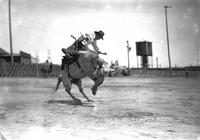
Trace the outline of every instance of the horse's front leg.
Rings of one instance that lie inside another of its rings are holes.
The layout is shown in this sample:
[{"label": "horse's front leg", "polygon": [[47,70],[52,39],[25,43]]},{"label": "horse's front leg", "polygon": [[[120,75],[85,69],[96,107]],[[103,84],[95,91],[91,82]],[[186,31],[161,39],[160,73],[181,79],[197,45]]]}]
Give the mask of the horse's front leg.
[{"label": "horse's front leg", "polygon": [[104,76],[101,72],[101,70],[100,70],[95,74],[97,75],[90,75],[89,77],[94,81],[95,85],[91,88],[92,90],[92,94],[95,95],[96,95],[96,93],[98,89],[98,87],[102,84],[104,80]]},{"label": "horse's front leg", "polygon": [[72,79],[72,83],[76,84],[78,87],[80,92],[83,96],[84,97],[85,97],[88,102],[92,102],[94,100],[89,99],[86,94],[85,94],[82,86],[82,82],[81,79]]}]

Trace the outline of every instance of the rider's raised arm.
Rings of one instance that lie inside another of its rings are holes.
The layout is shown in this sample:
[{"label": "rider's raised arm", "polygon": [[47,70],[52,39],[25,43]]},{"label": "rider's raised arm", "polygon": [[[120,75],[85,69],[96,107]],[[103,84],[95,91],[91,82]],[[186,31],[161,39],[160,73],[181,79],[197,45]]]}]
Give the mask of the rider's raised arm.
[{"label": "rider's raised arm", "polygon": [[70,36],[74,39],[75,39],[75,42],[77,40],[76,37],[75,37],[72,35]]},{"label": "rider's raised arm", "polygon": [[97,46],[97,42],[96,41],[92,41],[91,44],[93,48],[96,52],[99,52],[99,47]]}]

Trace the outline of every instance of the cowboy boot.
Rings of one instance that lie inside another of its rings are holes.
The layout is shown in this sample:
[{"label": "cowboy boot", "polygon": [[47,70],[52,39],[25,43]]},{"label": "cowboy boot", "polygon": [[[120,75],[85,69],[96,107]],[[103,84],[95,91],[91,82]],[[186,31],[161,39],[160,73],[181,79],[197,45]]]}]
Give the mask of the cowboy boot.
[{"label": "cowboy boot", "polygon": [[64,57],[63,55],[61,66],[61,70],[65,70],[64,69],[66,63],[68,65],[72,59],[72,57],[67,55],[65,55]]}]

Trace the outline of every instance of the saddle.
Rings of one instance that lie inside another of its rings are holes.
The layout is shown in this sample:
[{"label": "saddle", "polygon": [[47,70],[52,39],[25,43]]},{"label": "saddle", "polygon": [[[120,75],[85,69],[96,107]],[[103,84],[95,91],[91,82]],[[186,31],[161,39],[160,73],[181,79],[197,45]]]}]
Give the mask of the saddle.
[{"label": "saddle", "polygon": [[81,40],[79,39],[74,42],[71,46],[66,49],[67,48],[62,48],[62,52],[66,55],[64,57],[63,55],[61,68],[63,71],[65,64],[69,65],[75,62],[76,62],[79,68],[81,69],[80,64],[78,62],[79,54],[77,52],[81,50],[81,51],[85,51],[89,49],[86,47],[87,46],[83,44],[82,41],[84,38]]},{"label": "saddle", "polygon": [[66,65],[69,65],[73,63],[76,62],[79,68],[80,68],[80,64],[78,62],[79,54],[77,52],[73,52],[69,55],[71,56],[64,56],[62,57],[62,61],[61,70],[63,70],[66,63]]}]

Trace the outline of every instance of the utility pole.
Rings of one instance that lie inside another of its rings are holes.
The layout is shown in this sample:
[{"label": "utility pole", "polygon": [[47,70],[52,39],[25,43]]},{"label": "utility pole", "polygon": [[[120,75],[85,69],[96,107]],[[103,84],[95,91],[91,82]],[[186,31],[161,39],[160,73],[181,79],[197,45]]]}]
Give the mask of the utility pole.
[{"label": "utility pole", "polygon": [[158,70],[158,57],[156,57],[156,64]]},{"label": "utility pole", "polygon": [[197,53],[196,62],[199,67],[200,65],[200,40],[199,42],[200,35],[198,30],[195,32],[197,36],[197,41],[198,43],[196,49]]},{"label": "utility pole", "polygon": [[40,76],[39,75],[39,68],[38,70],[39,66],[38,67],[39,59],[39,50],[37,50],[35,51],[36,57],[35,56],[36,68],[36,77]]},{"label": "utility pole", "polygon": [[12,44],[13,46],[12,41],[12,33],[11,20],[11,0],[8,0],[8,12],[9,26],[9,31],[10,45],[10,50],[11,60],[12,64],[14,61],[13,52],[13,48]]},{"label": "utility pole", "polygon": [[170,54],[169,41],[168,29],[168,25],[167,14],[167,8],[171,8],[171,6],[164,6],[165,10],[165,14],[166,24],[166,29],[167,41],[168,53],[169,67],[169,76],[172,77],[172,73],[171,62]]},{"label": "utility pole", "polygon": [[151,56],[151,68],[155,67],[154,66],[153,61],[153,56]]},{"label": "utility pole", "polygon": [[51,50],[48,50],[47,52],[48,56],[47,59],[49,63],[52,62],[51,55]]},{"label": "utility pole", "polygon": [[130,65],[129,52],[131,51],[131,47],[129,47],[129,41],[125,41],[127,42],[127,50],[128,62],[128,76],[130,73]]}]

